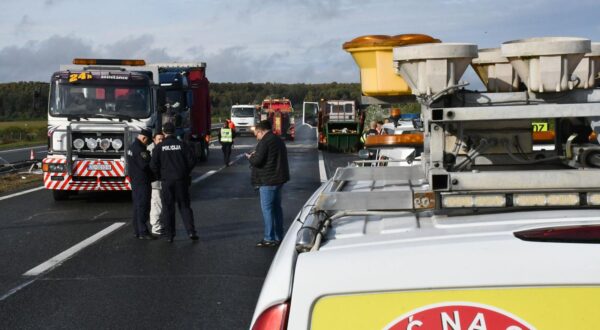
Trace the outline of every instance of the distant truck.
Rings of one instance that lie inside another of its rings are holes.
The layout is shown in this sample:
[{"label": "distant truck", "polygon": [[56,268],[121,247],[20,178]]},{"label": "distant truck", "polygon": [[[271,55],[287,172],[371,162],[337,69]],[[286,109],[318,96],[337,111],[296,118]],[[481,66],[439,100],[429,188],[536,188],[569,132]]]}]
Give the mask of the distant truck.
[{"label": "distant truck", "polygon": [[233,105],[231,109],[230,117],[235,126],[235,130],[237,134],[241,134],[246,133],[253,134],[254,126],[259,119],[259,107],[255,105]]},{"label": "distant truck", "polygon": [[286,98],[275,99],[271,98],[266,98],[261,105],[261,120],[267,120],[271,122],[273,133],[288,140],[294,140],[295,134],[295,128],[293,114],[293,108],[290,100]]},{"label": "distant truck", "polygon": [[197,63],[163,63],[151,64],[158,69],[159,77],[158,108],[161,114],[158,118],[158,127],[166,122],[171,122],[176,125],[176,136],[192,145],[199,160],[203,161],[207,159],[209,152],[211,121],[211,108],[209,90],[209,82],[206,76],[206,63],[201,62]]},{"label": "distant truck", "polygon": [[318,143],[319,149],[325,149],[336,152],[353,152],[359,149],[360,137],[364,119],[357,107],[356,102],[351,100],[321,100],[321,102],[304,102],[303,109],[304,122],[312,126],[317,126]]}]

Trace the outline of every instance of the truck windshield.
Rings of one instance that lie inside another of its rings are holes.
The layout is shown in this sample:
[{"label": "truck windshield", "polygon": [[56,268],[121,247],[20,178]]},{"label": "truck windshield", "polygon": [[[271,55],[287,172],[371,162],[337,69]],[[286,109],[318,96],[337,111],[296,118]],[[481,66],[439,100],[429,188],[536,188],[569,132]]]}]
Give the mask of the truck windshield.
[{"label": "truck windshield", "polygon": [[118,81],[107,81],[84,84],[72,84],[58,80],[51,85],[49,112],[53,116],[103,117],[109,117],[146,118],[151,115],[150,88],[144,84]]},{"label": "truck windshield", "polygon": [[255,112],[254,108],[250,107],[246,107],[242,108],[232,108],[232,117],[254,117],[254,112]]}]

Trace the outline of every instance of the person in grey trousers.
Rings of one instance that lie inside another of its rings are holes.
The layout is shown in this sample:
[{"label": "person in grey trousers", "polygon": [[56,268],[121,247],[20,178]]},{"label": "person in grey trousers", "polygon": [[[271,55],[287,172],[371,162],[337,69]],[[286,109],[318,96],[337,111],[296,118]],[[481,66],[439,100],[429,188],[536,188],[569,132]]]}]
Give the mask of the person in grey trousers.
[{"label": "person in grey trousers", "polygon": [[[162,205],[163,205],[161,189],[161,180],[157,180],[152,182],[151,204],[150,217],[149,221],[151,225],[151,232],[156,235],[161,235],[163,227],[161,221]],[[162,132],[159,132],[153,135],[153,143],[147,148],[151,154],[154,148],[154,147],[160,143],[164,140],[164,136]]]}]

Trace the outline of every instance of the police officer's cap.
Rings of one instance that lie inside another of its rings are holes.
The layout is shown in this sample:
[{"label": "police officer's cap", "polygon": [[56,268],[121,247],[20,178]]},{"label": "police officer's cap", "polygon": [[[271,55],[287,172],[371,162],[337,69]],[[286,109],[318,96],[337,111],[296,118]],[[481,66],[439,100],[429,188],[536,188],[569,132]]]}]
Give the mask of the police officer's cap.
[{"label": "police officer's cap", "polygon": [[149,129],[145,128],[141,130],[140,135],[142,135],[150,139],[152,139],[152,131]]},{"label": "police officer's cap", "polygon": [[169,122],[168,122],[163,125],[163,132],[166,134],[174,134],[175,132],[175,125],[173,123]]}]

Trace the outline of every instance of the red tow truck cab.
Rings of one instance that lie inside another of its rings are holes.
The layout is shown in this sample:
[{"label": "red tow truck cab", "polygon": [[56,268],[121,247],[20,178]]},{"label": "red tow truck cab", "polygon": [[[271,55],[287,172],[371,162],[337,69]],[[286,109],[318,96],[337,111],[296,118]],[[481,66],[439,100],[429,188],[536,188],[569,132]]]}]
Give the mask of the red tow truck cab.
[{"label": "red tow truck cab", "polygon": [[289,140],[294,140],[295,134],[295,128],[293,114],[293,110],[291,102],[289,99],[285,98],[276,99],[268,98],[263,101],[261,107],[261,120],[268,120],[272,126],[272,132],[276,135]]}]

